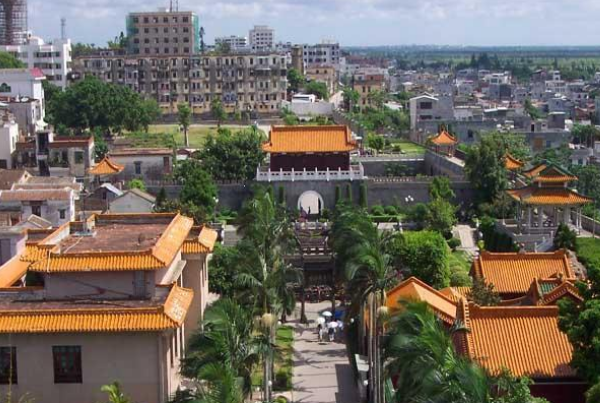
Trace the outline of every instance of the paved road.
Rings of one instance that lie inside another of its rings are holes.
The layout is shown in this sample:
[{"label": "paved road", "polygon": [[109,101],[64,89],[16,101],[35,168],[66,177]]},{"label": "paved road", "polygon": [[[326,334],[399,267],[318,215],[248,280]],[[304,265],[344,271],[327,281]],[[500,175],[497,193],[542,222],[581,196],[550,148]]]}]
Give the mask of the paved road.
[{"label": "paved road", "polygon": [[293,380],[294,390],[292,398],[294,402],[303,403],[358,403],[358,393],[355,386],[352,370],[348,361],[344,343],[338,342],[318,343],[315,331],[315,321],[319,312],[328,309],[331,305],[327,302],[316,304],[306,304],[306,313],[310,323],[306,326],[296,323],[296,330],[294,346],[294,376]]},{"label": "paved road", "polygon": [[479,251],[475,242],[475,229],[467,225],[457,225],[454,229],[454,235],[461,240],[461,244],[460,249],[463,250],[472,255],[474,255]]}]

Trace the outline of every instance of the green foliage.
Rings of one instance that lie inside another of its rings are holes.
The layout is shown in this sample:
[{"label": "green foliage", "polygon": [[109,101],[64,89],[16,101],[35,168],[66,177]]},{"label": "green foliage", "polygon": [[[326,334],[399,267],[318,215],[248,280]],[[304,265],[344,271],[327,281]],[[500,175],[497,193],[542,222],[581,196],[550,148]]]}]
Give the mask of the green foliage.
[{"label": "green foliage", "polygon": [[138,189],[144,191],[146,191],[146,186],[143,180],[138,178],[137,178],[130,180],[127,184],[128,189]]},{"label": "green foliage", "polygon": [[256,175],[256,169],[262,162],[264,158],[264,153],[262,149],[262,144],[265,140],[261,132],[254,130],[245,130],[232,134],[230,130],[226,129],[220,129],[217,136],[209,135],[206,140],[205,146],[200,152],[198,158],[203,161],[204,166],[213,176],[217,180],[252,180]]},{"label": "green foliage", "polygon": [[586,393],[586,403],[600,403],[600,382],[598,382],[591,386]]},{"label": "green foliage", "polygon": [[494,289],[494,285],[486,283],[485,279],[477,278],[473,278],[473,284],[471,290],[469,294],[470,298],[477,304],[481,306],[495,306],[499,304],[501,300],[500,296]]},{"label": "green foliage", "polygon": [[549,148],[540,153],[536,154],[532,162],[534,166],[543,163],[550,164],[554,164],[560,166],[565,167],[570,165],[570,157],[572,152],[567,145],[563,145],[557,148]]},{"label": "green foliage", "polygon": [[558,301],[559,309],[559,328],[566,334],[574,349],[571,363],[572,367],[576,369],[578,374],[591,384],[598,382],[600,371],[600,341],[598,337],[600,333],[600,270],[594,264],[587,264],[588,281],[576,283],[579,293],[584,298],[581,303],[568,298],[564,298]]},{"label": "green foliage", "polygon": [[490,401],[490,403],[548,403],[547,399],[531,396],[530,385],[532,385],[533,381],[526,377],[519,378],[512,376],[509,372],[505,370],[497,377],[493,381],[495,385],[496,392],[494,397]]},{"label": "green foliage", "polygon": [[221,101],[218,97],[216,97],[211,100],[210,106],[212,117],[218,122],[218,126],[220,129],[221,124],[227,117],[225,110]]},{"label": "green foliage", "polygon": [[0,52],[0,69],[4,69],[23,68],[27,67],[26,65],[10,53],[6,52]]},{"label": "green foliage", "polygon": [[429,213],[428,206],[423,203],[416,203],[415,205],[408,209],[407,214],[407,220],[416,224],[420,229],[424,228],[427,217]]},{"label": "green foliage", "polygon": [[380,152],[384,149],[385,145],[385,141],[383,137],[383,136],[378,135],[374,134],[369,134],[367,137],[367,143],[368,147]]},{"label": "green foliage", "polygon": [[191,109],[187,103],[179,103],[177,107],[178,113],[178,122],[181,127],[183,127],[185,139],[185,144],[187,148],[189,146],[188,133],[188,129],[191,123]]},{"label": "green foliage", "polygon": [[94,130],[94,144],[95,160],[98,161],[102,160],[108,152],[108,145],[105,140],[104,136],[100,130]]},{"label": "green foliage", "polygon": [[600,240],[596,238],[590,238],[579,238],[576,240],[577,246],[577,256],[579,261],[583,263],[586,267],[593,266],[600,267]]},{"label": "green foliage", "polygon": [[600,200],[600,169],[595,165],[590,164],[580,167],[573,167],[573,173],[578,177],[577,188],[578,192],[585,195],[590,197],[596,200]]},{"label": "green foliage", "polygon": [[352,204],[353,202],[353,193],[352,186],[351,184],[347,184],[346,187],[346,199],[349,204]]},{"label": "green foliage", "polygon": [[237,273],[236,269],[241,259],[240,248],[236,247],[229,247],[218,244],[215,248],[210,264],[209,277],[209,289],[211,293],[219,294],[223,298],[234,298],[235,290],[235,277]]},{"label": "green foliage", "polygon": [[82,56],[88,56],[94,54],[97,50],[95,44],[87,44],[79,42],[78,43],[72,44],[72,57],[75,58]]},{"label": "green foliage", "polygon": [[184,205],[191,206],[195,212],[195,216],[200,217],[202,216],[207,217],[213,213],[216,203],[217,193],[217,188],[210,174],[202,167],[198,161],[188,159],[180,162],[175,166],[174,177],[183,185],[179,197],[180,202]]},{"label": "green foliage", "polygon": [[537,120],[535,119],[540,119],[544,116],[542,112],[537,108],[533,105],[529,99],[526,99],[523,106],[525,110],[529,115],[532,119]]},{"label": "green foliage", "polygon": [[384,175],[388,177],[402,177],[407,175],[409,170],[408,166],[406,164],[402,163],[395,163],[391,162],[393,163],[385,163],[384,166]]},{"label": "green foliage", "polygon": [[304,76],[297,70],[293,68],[289,68],[287,73],[288,85],[288,91],[297,93],[305,82],[306,80]]},{"label": "green foliage", "polygon": [[381,205],[375,205],[371,207],[371,213],[374,215],[379,215],[377,216],[385,215],[385,210],[383,206]]},{"label": "green foliage", "polygon": [[492,252],[513,252],[516,248],[512,240],[508,235],[501,233],[496,230],[496,219],[486,216],[481,219],[479,229],[482,234],[485,250]]},{"label": "green foliage", "polygon": [[398,215],[398,210],[396,207],[392,205],[387,205],[389,206],[385,206],[385,214],[390,215]]},{"label": "green foliage", "polygon": [[316,95],[320,99],[327,101],[329,98],[329,94],[327,86],[325,83],[316,81],[311,81],[305,85],[305,93]]},{"label": "green foliage", "polygon": [[398,237],[395,246],[394,256],[396,261],[402,268],[403,272],[410,276],[415,276],[435,288],[440,289],[449,286],[450,282],[449,255],[449,250],[446,241],[439,233],[431,231],[419,231],[417,232],[405,232]]},{"label": "green foliage", "polygon": [[289,391],[293,389],[292,379],[293,377],[293,353],[294,329],[289,326],[282,326],[277,329],[275,344],[276,344],[275,375],[273,386],[273,391]]},{"label": "green foliage", "polygon": [[448,201],[454,199],[455,195],[454,191],[452,190],[450,181],[447,177],[443,176],[435,176],[429,187],[429,194],[431,199],[434,200],[440,199]]},{"label": "green foliage", "polygon": [[575,143],[584,145],[588,147],[593,147],[595,142],[600,136],[600,131],[593,125],[587,125],[575,124],[573,128],[571,133]]},{"label": "green foliage", "polygon": [[167,200],[167,196],[166,191],[164,187],[161,187],[156,197],[155,204],[155,209],[159,209],[163,207]]},{"label": "green foliage", "polygon": [[115,381],[113,383],[106,385],[101,386],[101,391],[107,394],[109,403],[131,403],[131,401],[121,390],[121,386],[119,382]]},{"label": "green foliage", "polygon": [[460,239],[453,237],[447,240],[447,242],[449,247],[454,251],[460,246],[461,246],[461,242]]},{"label": "green foliage", "polygon": [[563,248],[575,251],[577,250],[577,234],[573,231],[564,223],[560,223],[557,229],[554,239],[554,248],[559,249],[563,249]]},{"label": "green foliage", "polygon": [[430,202],[427,206],[427,213],[425,217],[425,228],[436,231],[443,235],[447,239],[451,238],[453,226],[457,223],[456,212],[456,207],[446,200],[437,198]]},{"label": "green foliage", "polygon": [[362,113],[349,113],[348,116],[353,120],[360,124],[366,131],[371,131],[380,132],[386,128],[390,128],[393,133],[398,134],[407,132],[410,128],[410,118],[408,112],[404,110],[393,110],[388,108],[378,109],[367,107],[362,110]]},{"label": "green foliage", "polygon": [[127,87],[104,83],[95,77],[88,76],[82,80],[68,87],[65,91],[54,94],[51,102],[47,104],[49,122],[55,125],[62,125],[80,132],[86,129],[100,128],[104,131],[120,132],[124,129],[134,131],[146,128],[153,121],[158,118],[160,111],[155,101],[142,99],[139,95]]},{"label": "green foliage", "polygon": [[341,195],[341,189],[340,185],[336,185],[335,188],[335,192],[334,201],[336,207],[341,201],[342,196]]},{"label": "green foliage", "polygon": [[359,198],[358,202],[359,206],[363,208],[367,208],[368,206],[368,191],[367,186],[365,183],[361,183],[359,187]]},{"label": "green foliage", "polygon": [[114,37],[114,40],[109,40],[107,44],[108,48],[111,49],[125,49],[127,46],[127,38],[122,31],[121,31],[119,35]]},{"label": "green foliage", "polygon": [[355,105],[356,106],[360,100],[360,96],[359,92],[350,87],[345,87],[342,93],[343,100],[347,111],[352,111]]}]

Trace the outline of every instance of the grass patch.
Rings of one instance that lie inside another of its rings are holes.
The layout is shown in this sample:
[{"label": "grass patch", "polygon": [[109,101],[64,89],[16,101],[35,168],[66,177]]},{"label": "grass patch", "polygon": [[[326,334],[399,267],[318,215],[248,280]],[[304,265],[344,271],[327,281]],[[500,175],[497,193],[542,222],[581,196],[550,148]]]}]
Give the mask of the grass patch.
[{"label": "grass patch", "polygon": [[577,238],[576,242],[577,248],[577,257],[583,264],[587,266],[592,265],[600,268],[600,239],[594,238]]},{"label": "grass patch", "polygon": [[[150,125],[147,132],[128,132],[124,133],[124,137],[132,141],[132,146],[138,148],[150,147],[148,148],[163,147],[172,148],[173,146],[184,147],[184,133],[180,132],[177,125],[172,124],[170,125]],[[193,126],[188,129],[189,147],[199,149],[203,147],[206,139],[210,133],[214,135],[218,133],[216,124],[215,126]],[[222,128],[228,128],[234,133],[249,128],[246,126],[226,125],[222,125]]]},{"label": "grass patch", "polygon": [[449,265],[451,273],[451,286],[468,286],[472,285],[472,281],[469,275],[471,264],[472,263],[468,254],[463,251],[457,250],[450,253],[449,260]]},{"label": "grass patch", "polygon": [[[292,379],[293,375],[293,341],[294,343],[293,328],[290,326],[281,326],[277,328],[275,344],[276,344],[274,371],[273,390],[277,392],[290,391],[293,387]],[[255,368],[252,378],[253,387],[262,387],[262,373],[263,369],[261,364]]]},{"label": "grass patch", "polygon": [[426,149],[420,145],[404,139],[390,139],[392,146],[399,146],[404,153],[412,155],[420,154],[424,154]]}]

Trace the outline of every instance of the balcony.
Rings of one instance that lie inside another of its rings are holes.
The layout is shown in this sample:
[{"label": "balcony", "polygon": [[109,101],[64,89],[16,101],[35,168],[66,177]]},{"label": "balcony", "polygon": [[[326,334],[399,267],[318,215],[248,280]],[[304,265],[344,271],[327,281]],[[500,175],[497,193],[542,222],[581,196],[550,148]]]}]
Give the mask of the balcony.
[{"label": "balcony", "polygon": [[367,178],[364,174],[364,167],[359,163],[358,165],[351,165],[349,170],[328,170],[308,170],[296,171],[292,169],[291,171],[285,171],[281,170],[277,171],[273,171],[268,167],[259,167],[257,170],[257,175],[256,179],[258,182],[303,181],[346,181],[361,180]]}]

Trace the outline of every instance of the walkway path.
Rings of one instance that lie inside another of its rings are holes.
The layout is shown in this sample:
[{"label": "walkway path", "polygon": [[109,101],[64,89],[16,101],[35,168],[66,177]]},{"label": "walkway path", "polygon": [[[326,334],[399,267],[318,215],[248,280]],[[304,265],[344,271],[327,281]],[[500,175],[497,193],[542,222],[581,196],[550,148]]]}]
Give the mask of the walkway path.
[{"label": "walkway path", "polygon": [[294,387],[293,402],[304,403],[358,403],[358,393],[355,386],[353,374],[346,353],[345,345],[341,342],[318,343],[315,331],[316,325],[315,321],[321,311],[328,310],[332,304],[326,302],[315,304],[306,304],[306,313],[309,320],[309,325],[303,325],[296,323],[296,328],[294,347],[294,374],[293,383]]}]

